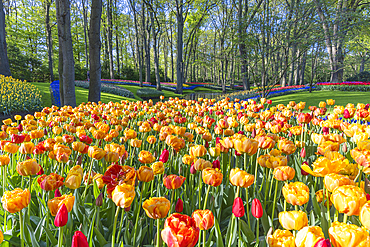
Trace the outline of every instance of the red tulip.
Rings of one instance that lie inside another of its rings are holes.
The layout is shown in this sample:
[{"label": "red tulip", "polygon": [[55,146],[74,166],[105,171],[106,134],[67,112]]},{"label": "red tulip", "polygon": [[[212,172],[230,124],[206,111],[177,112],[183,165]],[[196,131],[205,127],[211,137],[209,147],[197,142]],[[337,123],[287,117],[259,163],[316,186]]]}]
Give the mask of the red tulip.
[{"label": "red tulip", "polygon": [[23,134],[19,135],[15,134],[12,134],[11,137],[11,142],[14,143],[18,144],[23,142],[25,140],[25,136]]},{"label": "red tulip", "polygon": [[175,209],[176,212],[181,213],[183,210],[183,202],[181,198],[179,198],[176,204]]},{"label": "red tulip", "polygon": [[[301,168],[301,174],[304,176],[306,176],[310,174],[308,173],[302,169]],[[306,161],[301,164],[303,165],[307,165],[308,166],[309,165],[307,161]]]},{"label": "red tulip", "polygon": [[22,124],[20,124],[16,127],[20,133],[21,132],[23,131],[23,127]]},{"label": "red tulip", "polygon": [[347,119],[351,117],[350,113],[349,113],[348,109],[345,109],[343,113],[343,117]]},{"label": "red tulip", "polygon": [[368,110],[370,106],[369,102],[368,104],[366,104],[364,109],[367,110]]},{"label": "red tulip", "polygon": [[324,135],[325,135],[329,134],[329,128],[327,127],[323,127],[322,130]]},{"label": "red tulip", "polygon": [[366,194],[367,201],[370,201],[370,194]]},{"label": "red tulip", "polygon": [[267,104],[272,104],[272,100],[267,100]]},{"label": "red tulip", "polygon": [[71,247],[89,247],[87,239],[85,235],[80,231],[76,231],[73,236],[72,240],[72,244]]},{"label": "red tulip", "polygon": [[43,175],[44,173],[44,171],[41,165],[39,165],[40,167],[40,169],[38,173],[36,174],[39,175]]},{"label": "red tulip", "polygon": [[305,148],[304,146],[301,150],[300,155],[302,158],[305,158],[306,154]]},{"label": "red tulip", "polygon": [[190,173],[192,174],[196,174],[197,171],[196,170],[194,167],[193,163],[190,168]]},{"label": "red tulip", "polygon": [[166,163],[168,161],[169,157],[169,151],[166,149],[165,148],[162,152],[162,154],[160,156],[159,161],[164,162],[162,163]]},{"label": "red tulip", "polygon": [[62,205],[59,209],[55,217],[54,223],[56,227],[62,227],[66,225],[68,221],[68,212],[67,208],[65,204],[62,204]]},{"label": "red tulip", "polygon": [[236,197],[238,198],[235,198],[232,209],[232,213],[236,216],[234,217],[240,217],[244,216],[245,212],[245,211],[242,199],[240,197]]},{"label": "red tulip", "polygon": [[220,161],[218,160],[216,160],[212,162],[213,168],[215,168],[216,170],[216,168],[220,169]]},{"label": "red tulip", "polygon": [[254,129],[253,128],[251,135],[252,138],[255,138],[256,134],[256,130]]},{"label": "red tulip", "polygon": [[254,217],[259,219],[260,218],[263,216],[263,211],[261,203],[256,197],[252,202],[252,209],[251,207],[252,214]]},{"label": "red tulip", "polygon": [[321,239],[317,242],[316,243],[314,246],[315,247],[331,247],[330,241],[329,239],[325,239],[323,238]]}]

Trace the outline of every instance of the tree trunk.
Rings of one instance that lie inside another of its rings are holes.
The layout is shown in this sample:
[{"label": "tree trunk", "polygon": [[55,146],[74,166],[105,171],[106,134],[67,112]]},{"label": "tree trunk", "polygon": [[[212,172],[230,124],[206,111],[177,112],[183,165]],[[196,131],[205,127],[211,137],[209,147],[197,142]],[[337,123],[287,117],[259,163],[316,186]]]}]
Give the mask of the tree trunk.
[{"label": "tree trunk", "polygon": [[0,74],[1,74],[5,76],[11,76],[10,68],[7,53],[6,35],[5,26],[5,14],[3,8],[3,3],[4,2],[0,1]]},{"label": "tree trunk", "polygon": [[45,14],[46,34],[46,41],[48,56],[49,77],[49,82],[53,82],[54,81],[53,66],[53,57],[52,48],[53,50],[52,36],[50,22],[50,7],[52,3],[53,0],[49,1],[50,0],[46,0],[44,4],[45,10]]},{"label": "tree trunk", "polygon": [[87,27],[87,21],[88,23],[87,17],[87,13],[85,5],[85,0],[82,0],[83,12],[83,26],[84,30],[85,52],[86,65],[85,65],[87,70],[89,70],[89,59],[88,50],[88,46]]},{"label": "tree trunk", "polygon": [[362,57],[360,67],[360,73],[364,72],[365,65],[366,59],[366,54]]},{"label": "tree trunk", "polygon": [[[58,38],[59,44],[58,55],[58,66],[59,84],[60,102],[62,107],[64,104],[64,99],[63,72],[63,50],[62,45],[63,45],[61,33],[62,33],[61,28],[62,28],[59,24],[58,27]],[[60,2],[56,1],[56,15],[57,19],[59,15],[59,3]]]},{"label": "tree trunk", "polygon": [[295,69],[295,65],[296,63],[295,59],[297,51],[297,45],[295,42],[293,45],[291,57],[292,57],[291,70],[291,72],[289,82],[289,86],[292,86],[293,85],[293,81]]},{"label": "tree trunk", "polygon": [[307,51],[305,51],[302,57],[301,69],[301,73],[300,76],[301,74],[300,84],[302,85],[306,84],[304,83],[305,75],[306,61]]},{"label": "tree trunk", "polygon": [[136,50],[138,61],[139,73],[140,87],[143,87],[142,66],[142,50],[140,45],[139,44],[139,32],[138,27],[137,12],[133,0],[130,0],[130,5],[134,15],[134,19],[135,35]]},{"label": "tree trunk", "polygon": [[177,82],[176,93],[181,94],[182,94],[183,90],[183,31],[184,27],[183,8],[183,4],[182,0],[180,0],[180,6],[178,7],[177,18],[177,60],[176,65],[177,63]]},{"label": "tree trunk", "polygon": [[[117,77],[120,78],[120,54],[119,50],[120,50],[119,46],[118,33],[119,35],[118,30],[118,19],[117,15],[118,15],[116,12],[115,17],[116,15],[115,22],[116,22],[115,24],[116,38],[115,36],[116,40],[116,54],[117,70]],[[117,8],[117,0],[115,2],[116,10]]]},{"label": "tree trunk", "polygon": [[154,57],[155,68],[156,82],[156,88],[157,90],[161,90],[160,78],[159,71],[159,57],[157,49],[157,34],[155,28],[154,18],[153,13],[154,12],[150,11],[151,25],[154,44],[153,43]]},{"label": "tree trunk", "polygon": [[89,38],[90,68],[90,81],[89,90],[88,101],[92,102],[96,102],[100,101],[101,95],[101,66],[100,57],[101,49],[100,30],[101,24],[102,4],[102,0],[92,0],[90,22]]},{"label": "tree trunk", "polygon": [[107,27],[108,44],[109,62],[110,78],[113,79],[114,79],[114,71],[113,60],[112,41],[112,0],[108,0],[107,3],[107,22],[108,20]]},{"label": "tree trunk", "polygon": [[58,27],[60,39],[62,45],[63,63],[63,74],[62,72],[63,83],[64,105],[68,105],[76,108],[75,85],[75,73],[74,64],[73,49],[71,33],[70,8],[70,0],[57,0],[56,2],[58,6],[58,18],[57,16],[58,23]]},{"label": "tree trunk", "polygon": [[171,82],[174,82],[174,62],[173,41],[172,23],[172,16],[170,16],[170,45],[171,49],[170,47],[171,55]]}]

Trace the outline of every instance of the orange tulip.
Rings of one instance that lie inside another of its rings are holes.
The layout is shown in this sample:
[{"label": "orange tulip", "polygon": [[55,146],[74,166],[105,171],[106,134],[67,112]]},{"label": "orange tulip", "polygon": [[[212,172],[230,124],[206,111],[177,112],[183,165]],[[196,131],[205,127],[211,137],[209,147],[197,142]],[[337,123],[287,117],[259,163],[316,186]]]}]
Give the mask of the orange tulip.
[{"label": "orange tulip", "polygon": [[125,129],[124,132],[124,134],[127,139],[134,139],[138,136],[137,135],[136,131],[135,131],[131,129]]},{"label": "orange tulip", "polygon": [[83,174],[83,170],[81,166],[77,165],[73,167],[72,167],[69,172],[64,183],[67,188],[72,189],[76,189],[80,187],[82,180]]},{"label": "orange tulip", "polygon": [[28,189],[23,190],[19,188],[17,188],[12,191],[5,191],[5,192],[1,200],[3,208],[10,213],[16,213],[20,211],[24,208],[27,207],[30,202],[31,196],[31,195]]},{"label": "orange tulip", "polygon": [[118,185],[116,186],[112,193],[112,199],[114,203],[118,206],[122,208],[126,208],[130,207],[135,197],[135,187],[131,185],[122,183],[124,184]]},{"label": "orange tulip", "polygon": [[153,171],[154,175],[163,174],[164,172],[164,166],[163,162],[159,161],[154,163],[151,166],[151,167]]},{"label": "orange tulip", "polygon": [[325,175],[324,180],[324,184],[326,189],[330,192],[334,191],[337,187],[344,185],[354,185],[354,181],[352,180],[347,176],[339,174],[332,173],[330,174]]},{"label": "orange tulip", "polygon": [[299,230],[308,225],[308,219],[306,213],[302,211],[284,211],[279,213],[279,221],[280,223],[283,227],[284,228],[288,230]]},{"label": "orange tulip", "polygon": [[19,147],[18,145],[8,142],[4,145],[3,149],[4,151],[9,153],[14,154],[18,151]]},{"label": "orange tulip", "polygon": [[211,210],[197,210],[192,213],[192,217],[195,221],[197,227],[201,230],[207,230],[213,227],[214,223],[214,216]]},{"label": "orange tulip", "polygon": [[194,157],[202,157],[207,154],[207,149],[202,145],[195,145],[197,146],[192,146],[190,149],[189,154]]},{"label": "orange tulip", "polygon": [[10,163],[10,159],[8,155],[0,155],[0,166],[4,166],[9,164]]},{"label": "orange tulip", "polygon": [[318,146],[317,150],[319,154],[323,155],[326,153],[324,152],[331,151],[339,151],[339,143],[330,141],[326,141],[322,143]]},{"label": "orange tulip", "polygon": [[105,160],[109,163],[114,163],[118,161],[119,161],[119,154],[115,152],[106,152],[105,157],[104,155]]},{"label": "orange tulip", "polygon": [[350,165],[348,159],[340,160],[342,159],[336,159],[332,160],[328,158],[324,157],[319,157],[313,164],[313,169],[312,169],[307,165],[302,165],[302,169],[306,172],[314,176],[319,177],[323,177],[328,174],[333,173],[338,173],[345,168]]},{"label": "orange tulip", "polygon": [[142,140],[135,139],[131,139],[130,144],[132,147],[140,148],[142,143]]},{"label": "orange tulip", "polygon": [[85,149],[86,145],[85,143],[81,142],[73,142],[72,145],[72,149],[75,151],[80,152],[78,153],[83,153]]},{"label": "orange tulip", "polygon": [[64,183],[63,184],[64,179],[63,177],[57,174],[53,173],[49,174],[51,175],[47,175],[45,174],[38,178],[37,181],[42,189],[46,191],[53,191],[62,186]]},{"label": "orange tulip", "polygon": [[282,139],[278,141],[278,146],[279,150],[280,150],[285,154],[289,155],[295,152],[296,148],[296,147],[292,141],[286,139]]},{"label": "orange tulip", "polygon": [[145,182],[149,182],[153,180],[154,178],[154,173],[152,168],[145,166],[141,166],[137,172],[139,182],[140,181]]},{"label": "orange tulip", "polygon": [[18,173],[23,176],[27,176],[36,175],[40,170],[41,169],[39,165],[36,160],[37,159],[30,159],[22,162],[18,162],[17,166],[16,168]]},{"label": "orange tulip", "polygon": [[147,137],[147,142],[151,144],[154,144],[157,140],[155,136],[152,135]]},{"label": "orange tulip", "polygon": [[352,185],[344,185],[334,189],[331,196],[331,200],[333,203],[335,207],[340,213],[344,213],[348,215],[349,216],[354,215],[358,216],[362,207],[366,202],[367,201],[366,197],[366,193],[360,188],[356,186]]},{"label": "orange tulip", "polygon": [[273,172],[274,178],[280,181],[292,180],[293,179],[295,175],[295,171],[294,168],[286,166],[283,166],[275,168]]},{"label": "orange tulip", "polygon": [[95,180],[97,185],[100,190],[105,186],[103,185],[105,185],[103,180],[102,177],[103,175],[98,173],[93,176],[93,180]]},{"label": "orange tulip", "polygon": [[281,155],[274,156],[272,155],[262,155],[258,157],[258,163],[263,167],[274,169],[278,167],[282,167],[287,165],[287,159],[285,156]]},{"label": "orange tulip", "polygon": [[186,178],[182,176],[178,176],[173,174],[171,175],[169,175],[163,178],[163,182],[166,188],[169,189],[178,189],[184,182]]},{"label": "orange tulip", "polygon": [[284,185],[282,190],[284,197],[286,201],[294,206],[297,205],[301,206],[308,202],[310,194],[309,195],[309,190],[308,186],[301,182],[291,182],[293,183],[286,184]]},{"label": "orange tulip", "polygon": [[68,195],[64,195],[60,197],[55,197],[47,202],[48,206],[49,209],[52,216],[55,216],[60,208],[63,204],[66,205],[68,212],[71,212],[72,209],[75,201],[75,197],[70,194]]},{"label": "orange tulip", "polygon": [[200,159],[195,160],[194,164],[194,168],[198,171],[201,171],[207,168],[211,168],[212,166],[212,164],[210,162],[200,158]]},{"label": "orange tulip", "polygon": [[300,230],[298,232],[295,239],[296,247],[314,247],[317,242],[321,239],[325,238],[322,229],[318,226],[308,226],[304,227]]},{"label": "orange tulip", "polygon": [[[315,193],[316,199],[318,203],[322,203],[326,208],[327,205],[327,197],[328,196],[324,195],[323,190],[320,190]],[[332,205],[332,202],[330,198],[331,194],[332,193],[328,193],[329,201],[329,207],[333,206]]]},{"label": "orange tulip", "polygon": [[241,187],[246,188],[253,184],[254,180],[254,176],[250,174],[245,171],[241,170],[238,168],[233,168],[235,169],[231,169],[229,178],[232,185]]},{"label": "orange tulip", "polygon": [[362,206],[359,217],[360,221],[364,227],[368,230],[370,230],[370,201],[368,201]]},{"label": "orange tulip", "polygon": [[274,147],[276,143],[275,142],[273,138],[269,136],[265,135],[259,135],[258,137],[257,135],[255,139],[259,142],[258,147],[262,149],[269,149]]},{"label": "orange tulip", "polygon": [[164,197],[155,197],[145,200],[142,206],[146,213],[149,218],[156,219],[165,218],[167,215],[170,209],[171,205],[169,200]]},{"label": "orange tulip", "polygon": [[296,247],[295,242],[295,238],[291,232],[287,230],[284,230],[276,229],[272,235],[268,236],[267,240],[269,247]]},{"label": "orange tulip", "polygon": [[329,231],[329,235],[331,242],[332,243],[334,247],[366,247],[370,246],[370,237],[368,232],[364,229],[355,225],[338,222],[333,222],[331,226],[328,231]]},{"label": "orange tulip", "polygon": [[105,155],[106,153],[107,152],[102,149],[96,146],[90,146],[88,149],[88,156],[92,158],[97,160],[101,160]]},{"label": "orange tulip", "polygon": [[24,142],[20,145],[19,150],[19,152],[22,154],[32,154],[33,151],[35,146],[34,143],[30,142]]},{"label": "orange tulip", "polygon": [[234,140],[234,147],[236,151],[242,154],[247,153],[245,154],[251,155],[255,154],[257,152],[258,148],[258,141],[244,137],[243,138]]},{"label": "orange tulip", "polygon": [[202,171],[202,175],[203,181],[204,183],[212,186],[215,187],[219,186],[222,183],[223,175],[220,171],[219,169],[210,168],[206,168]]},{"label": "orange tulip", "polygon": [[199,235],[199,228],[197,227],[194,219],[186,215],[183,215],[178,213],[174,213],[167,218],[164,225],[164,228],[161,233],[162,238],[165,243],[170,247],[194,247],[198,241]]},{"label": "orange tulip", "polygon": [[187,154],[185,154],[182,159],[182,162],[185,164],[190,165],[194,162],[195,158],[194,157]]},{"label": "orange tulip", "polygon": [[139,154],[139,158],[138,158],[141,163],[145,164],[149,164],[154,162],[155,160],[154,156],[149,152],[144,150],[141,150]]}]

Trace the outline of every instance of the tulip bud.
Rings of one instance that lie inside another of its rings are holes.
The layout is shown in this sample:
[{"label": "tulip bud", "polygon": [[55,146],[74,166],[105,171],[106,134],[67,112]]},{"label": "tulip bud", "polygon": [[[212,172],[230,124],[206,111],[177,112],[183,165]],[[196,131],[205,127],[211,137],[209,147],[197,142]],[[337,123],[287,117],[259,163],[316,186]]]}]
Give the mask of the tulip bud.
[{"label": "tulip bud", "polygon": [[316,243],[314,246],[315,247],[331,247],[330,241],[329,239],[325,239],[323,238],[321,239],[317,242]]},{"label": "tulip bud", "polygon": [[159,160],[160,161],[164,163],[166,163],[168,161],[169,157],[169,151],[166,149],[164,149],[161,154]]},{"label": "tulip bud", "polygon": [[209,148],[209,144],[208,141],[206,141],[204,146],[206,147],[204,148]]},{"label": "tulip bud", "polygon": [[366,104],[364,109],[367,110],[369,109],[370,105],[368,102],[367,104]]},{"label": "tulip bud", "polygon": [[196,170],[193,164],[192,164],[190,168],[190,173],[192,174],[196,174],[197,171]]},{"label": "tulip bud", "polygon": [[124,208],[125,213],[126,212],[129,212],[131,207],[131,205],[128,207]]},{"label": "tulip bud", "polygon": [[215,169],[217,169],[215,168],[220,169],[220,161],[218,160],[216,160],[212,162],[213,168]]},{"label": "tulip bud", "polygon": [[85,235],[80,231],[76,231],[73,236],[72,240],[72,244],[71,247],[89,247],[87,239]]},{"label": "tulip bud", "polygon": [[302,158],[305,158],[306,154],[305,148],[304,146],[301,150],[300,155]]},{"label": "tulip bud", "polygon": [[48,132],[46,128],[44,128],[44,135],[47,136],[48,134]]},{"label": "tulip bud", "polygon": [[345,153],[348,151],[347,144],[348,143],[344,143],[342,146],[342,152]]},{"label": "tulip bud", "polygon": [[175,211],[178,213],[181,213],[183,210],[183,202],[181,198],[179,198],[177,202],[175,207]]},{"label": "tulip bud", "polygon": [[343,113],[343,117],[347,119],[351,117],[349,112],[348,109],[345,109]]},{"label": "tulip bud", "polygon": [[254,128],[252,131],[251,137],[254,138],[255,138],[256,134],[256,130]]},{"label": "tulip bud", "polygon": [[40,167],[40,169],[38,173],[36,174],[39,175],[43,175],[44,173],[44,171],[41,165],[39,165]]},{"label": "tulip bud", "polygon": [[61,197],[62,196],[59,190],[60,189],[56,189],[54,195],[54,197]]},{"label": "tulip bud", "polygon": [[245,211],[242,199],[240,197],[236,197],[238,198],[235,198],[232,209],[232,213],[233,213],[235,217],[240,217],[244,216],[245,212]]},{"label": "tulip bud", "polygon": [[20,133],[21,132],[23,131],[23,127],[22,124],[20,124],[16,127]]},{"label": "tulip bud", "polygon": [[96,206],[101,207],[103,203],[103,193],[100,193],[98,197],[97,197],[95,202]]},{"label": "tulip bud", "polygon": [[252,214],[254,217],[259,219],[260,218],[263,216],[263,211],[261,203],[256,197],[252,202],[252,209],[251,207]]},{"label": "tulip bud", "polygon": [[329,128],[327,127],[323,127],[322,130],[324,135],[325,135],[329,134]]},{"label": "tulip bud", "polygon": [[68,221],[68,212],[67,208],[65,204],[62,204],[62,205],[59,209],[55,217],[54,224],[57,227],[62,227],[66,225]]},{"label": "tulip bud", "polygon": [[366,197],[367,201],[370,201],[370,194],[366,194]]}]

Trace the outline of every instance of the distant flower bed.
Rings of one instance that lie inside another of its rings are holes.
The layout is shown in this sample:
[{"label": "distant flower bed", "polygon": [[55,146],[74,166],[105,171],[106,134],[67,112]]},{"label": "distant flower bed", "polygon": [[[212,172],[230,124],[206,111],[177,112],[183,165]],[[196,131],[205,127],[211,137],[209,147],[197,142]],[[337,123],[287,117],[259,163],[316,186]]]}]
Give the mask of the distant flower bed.
[{"label": "distant flower bed", "polygon": [[348,91],[370,91],[370,82],[366,82],[354,81],[350,82],[348,81],[344,81],[346,82],[335,83],[327,82],[323,82],[317,83],[319,89],[322,90],[329,90]]},{"label": "distant flower bed", "polygon": [[39,90],[35,86],[30,83],[9,77],[6,77],[0,74],[0,111],[4,114],[9,114],[13,112],[30,111],[34,111],[42,109],[42,103],[41,94]]},{"label": "distant flower bed", "polygon": [[[103,92],[117,95],[129,98],[135,98],[134,94],[130,91],[122,87],[112,85],[104,84],[105,83],[101,84],[101,92]],[[75,85],[78,87],[81,87],[87,89],[89,88],[89,83],[86,81],[75,81]]]},{"label": "distant flower bed", "polygon": [[332,85],[352,85],[350,86],[355,85],[370,85],[370,82],[366,82],[354,81],[347,81],[343,82],[336,83],[326,82],[320,82],[316,84],[319,85],[325,85],[323,86]]}]

